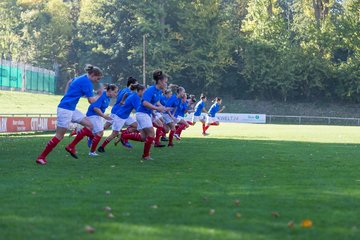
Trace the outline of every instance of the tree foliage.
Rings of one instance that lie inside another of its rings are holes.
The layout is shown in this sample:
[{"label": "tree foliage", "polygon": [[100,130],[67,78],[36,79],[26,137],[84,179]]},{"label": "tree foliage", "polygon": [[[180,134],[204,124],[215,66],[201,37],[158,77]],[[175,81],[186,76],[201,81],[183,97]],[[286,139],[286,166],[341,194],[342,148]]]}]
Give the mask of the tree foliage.
[{"label": "tree foliage", "polygon": [[84,64],[90,62],[102,67],[113,82],[125,79],[130,75],[142,79],[142,37],[146,35],[147,72],[148,84],[154,69],[161,68],[170,75],[170,81],[182,85],[194,93],[204,92],[210,95],[224,95],[236,98],[264,99],[286,101],[341,101],[360,102],[360,72],[359,67],[360,49],[360,3],[356,0],[193,0],[145,0],[31,0],[5,0],[0,2],[0,52],[2,58],[31,63],[43,67],[52,68],[54,64],[60,65],[62,72],[60,85],[81,70]]}]

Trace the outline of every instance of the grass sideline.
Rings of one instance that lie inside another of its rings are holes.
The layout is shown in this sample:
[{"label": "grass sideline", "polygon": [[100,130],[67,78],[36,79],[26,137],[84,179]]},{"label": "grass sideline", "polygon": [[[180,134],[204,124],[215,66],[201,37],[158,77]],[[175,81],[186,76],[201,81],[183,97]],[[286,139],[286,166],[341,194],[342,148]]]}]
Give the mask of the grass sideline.
[{"label": "grass sideline", "polygon": [[[56,112],[57,106],[61,100],[62,96],[58,95],[53,95],[33,93],[22,92],[12,91],[0,91],[0,114],[12,114],[35,113],[44,113],[55,114]],[[89,105],[86,99],[82,98],[78,103],[77,108],[81,111],[85,113]]]},{"label": "grass sideline", "polygon": [[[67,137],[50,156],[48,166],[36,166],[33,161],[49,139],[49,135],[0,135],[0,226],[2,239],[223,239],[355,239],[360,233],[359,225],[360,217],[356,210],[360,207],[359,175],[358,170],[360,166],[359,158],[360,129],[355,127],[319,126],[223,124],[209,129],[211,135],[205,138],[199,135],[200,125],[195,126],[184,132],[182,140],[172,149],[152,149],[155,162],[139,162],[143,144],[135,144],[135,149],[130,150],[110,145],[105,155],[95,159],[87,156],[88,149],[83,141],[78,148],[80,159],[73,160],[62,148],[71,140]],[[311,219],[314,226],[310,229],[300,228],[300,222],[304,219]],[[90,235],[84,231],[85,225],[91,225],[97,230]],[[104,206],[111,206],[114,218],[108,218]],[[288,223],[293,219],[296,227],[289,229]],[[273,217],[271,212],[278,212],[280,217]],[[236,199],[240,199],[240,205],[233,204]],[[212,208],[216,214],[209,214]]]}]

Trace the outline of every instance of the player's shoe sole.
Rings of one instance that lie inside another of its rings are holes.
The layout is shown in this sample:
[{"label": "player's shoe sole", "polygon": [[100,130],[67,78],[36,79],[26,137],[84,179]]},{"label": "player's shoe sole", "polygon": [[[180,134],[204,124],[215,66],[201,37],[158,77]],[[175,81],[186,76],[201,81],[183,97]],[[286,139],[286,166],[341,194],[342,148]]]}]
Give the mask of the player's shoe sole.
[{"label": "player's shoe sole", "polygon": [[168,144],[168,147],[174,147],[174,144]]},{"label": "player's shoe sole", "polygon": [[122,138],[120,138],[120,142],[122,143],[123,147],[127,148],[131,148],[130,149],[134,147],[128,142],[124,142],[126,141]]},{"label": "player's shoe sole", "polygon": [[165,147],[165,145],[161,144],[155,144],[154,147],[159,148]]},{"label": "player's shoe sole", "polygon": [[104,148],[100,146],[97,150],[99,151],[97,152],[104,153],[105,153],[105,149]]},{"label": "player's shoe sole", "polygon": [[89,152],[89,156],[94,157],[96,157],[100,155],[95,152]]},{"label": "player's shoe sole", "polygon": [[142,157],[142,160],[147,161],[153,161],[154,159],[149,156],[145,157]]},{"label": "player's shoe sole", "polygon": [[78,159],[78,155],[77,157],[75,149],[71,148],[68,146],[66,147],[65,148],[65,149],[73,158]]},{"label": "player's shoe sole", "polygon": [[178,134],[174,134],[174,136],[177,140],[181,140],[181,138]]},{"label": "player's shoe sole", "polygon": [[42,158],[38,158],[36,161],[37,164],[42,165],[46,165],[47,163],[46,159]]}]

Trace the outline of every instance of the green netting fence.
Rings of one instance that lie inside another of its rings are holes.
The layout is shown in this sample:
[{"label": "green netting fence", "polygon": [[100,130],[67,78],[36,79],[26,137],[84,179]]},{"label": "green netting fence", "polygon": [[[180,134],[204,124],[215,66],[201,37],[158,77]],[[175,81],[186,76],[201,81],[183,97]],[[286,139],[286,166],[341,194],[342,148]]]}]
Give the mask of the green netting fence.
[{"label": "green netting fence", "polygon": [[31,65],[14,62],[9,61],[0,59],[0,89],[5,90],[12,90],[32,92],[39,92],[46,93],[55,94],[56,88],[56,77],[55,72],[45,69],[31,66]]}]

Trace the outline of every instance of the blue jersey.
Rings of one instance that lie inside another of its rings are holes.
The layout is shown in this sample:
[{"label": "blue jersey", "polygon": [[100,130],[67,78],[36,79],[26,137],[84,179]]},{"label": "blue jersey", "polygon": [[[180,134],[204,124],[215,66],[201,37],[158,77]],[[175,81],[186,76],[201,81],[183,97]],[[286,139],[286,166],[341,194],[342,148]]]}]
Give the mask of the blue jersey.
[{"label": "blue jersey", "polygon": [[220,106],[216,101],[210,108],[208,112],[208,115],[211,117],[215,117],[215,115],[219,110]]},{"label": "blue jersey", "polygon": [[120,107],[121,106],[120,103],[123,97],[126,93],[130,94],[132,93],[130,89],[127,87],[125,88],[123,88],[118,94],[118,96],[116,102],[113,107],[111,111],[111,113],[116,114]]},{"label": "blue jersey", "polygon": [[166,106],[166,104],[169,98],[165,97],[167,96],[161,95],[160,98],[160,103],[164,106]]},{"label": "blue jersey", "polygon": [[187,101],[183,102],[181,102],[181,103],[178,107],[175,113],[174,117],[179,117],[177,116],[184,117],[187,110],[188,110]]},{"label": "blue jersey", "polygon": [[87,98],[92,97],[93,97],[93,86],[91,81],[86,74],[76,78],[70,83],[68,91],[66,92],[64,96],[61,100],[58,106],[60,108],[66,109],[69,110],[74,111],[79,100],[82,96],[86,96]]},{"label": "blue jersey", "polygon": [[204,107],[205,107],[205,102],[201,100],[196,104],[195,109],[194,116],[200,116]]},{"label": "blue jersey", "polygon": [[150,87],[144,92],[141,103],[137,110],[137,112],[140,112],[145,113],[151,116],[152,110],[148,108],[143,105],[143,102],[146,101],[154,105],[160,100],[160,96],[162,95],[162,90],[157,89],[155,86],[156,85],[154,85]]},{"label": "blue jersey", "polygon": [[94,110],[94,108],[98,108],[103,112],[101,113],[105,113],[106,108],[108,107],[110,102],[110,98],[106,95],[106,91],[105,90],[102,94],[94,103],[90,104],[90,105],[86,114],[86,116],[91,116],[98,115]]},{"label": "blue jersey", "polygon": [[123,119],[127,119],[133,109],[137,109],[140,105],[141,104],[141,100],[137,93],[133,93],[129,96],[128,96],[124,103],[124,105],[122,105],[116,113],[117,116]]},{"label": "blue jersey", "polygon": [[167,100],[169,101],[167,101],[165,106],[168,107],[172,108],[171,113],[174,114],[175,110],[181,103],[181,98],[177,98],[176,94],[174,94]]}]

